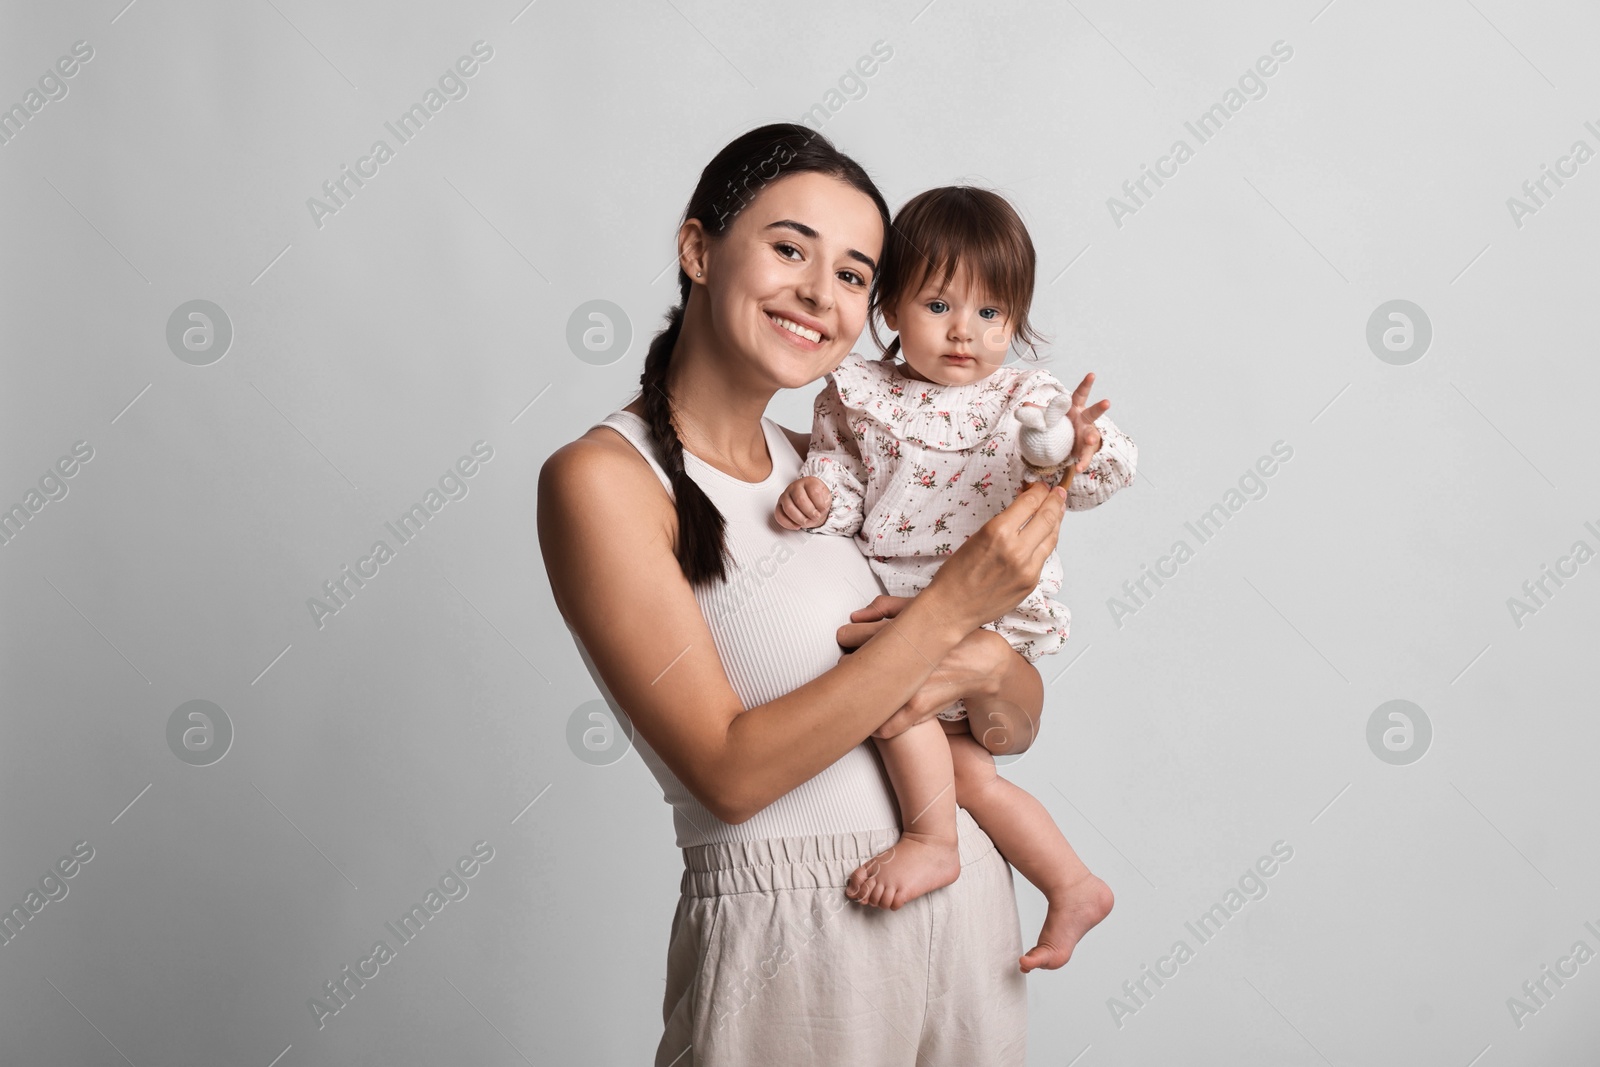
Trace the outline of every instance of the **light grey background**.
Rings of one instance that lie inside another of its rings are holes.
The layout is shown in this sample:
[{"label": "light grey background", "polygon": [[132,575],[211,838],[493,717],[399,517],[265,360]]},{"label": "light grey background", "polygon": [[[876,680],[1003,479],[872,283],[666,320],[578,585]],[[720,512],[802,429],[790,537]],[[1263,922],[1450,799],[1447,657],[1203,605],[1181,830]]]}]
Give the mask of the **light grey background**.
[{"label": "light grey background", "polygon": [[[981,181],[1014,199],[1041,254],[1036,310],[1060,378],[1089,371],[1142,451],[1138,486],[1064,526],[1071,646],[1041,666],[1049,685],[1043,737],[1008,773],[1045,803],[1118,902],[1064,970],[1030,975],[1031,1063],[1088,1067],[1160,1063],[1509,1065],[1592,1062],[1600,1035],[1600,962],[1590,961],[1519,1027],[1506,1002],[1580,940],[1600,952],[1600,862],[1594,846],[1600,562],[1589,562],[1518,624],[1506,602],[1600,523],[1593,420],[1600,160],[1591,160],[1519,225],[1506,201],[1600,125],[1594,6],[1500,0],[977,4],[962,0],[752,6],[732,0],[326,5],[295,1],[8,4],[0,37],[0,105],[16,103],[80,39],[95,53],[0,151],[5,385],[0,430],[0,505],[11,507],[80,439],[94,455],[0,552],[4,629],[0,905],[12,907],[80,840],[95,854],[0,952],[0,1060],[85,1065],[646,1063],[658,1038],[665,949],[680,867],[667,806],[635,753],[596,767],[568,749],[568,717],[597,694],[553,605],[535,537],[535,480],[544,457],[630,398],[649,337],[674,298],[674,225],[703,164],[739,131],[824,106],[821,130],[870,169],[894,207],[931,185]],[[478,40],[494,50],[453,100],[319,228],[306,203],[370,145]],[[320,1030],[308,1004],[480,840],[495,856]],[[193,767],[167,746],[168,718],[191,699],[219,705],[235,733],[222,761]],[[219,305],[235,333],[223,359],[194,367],[167,346],[168,317],[196,298]],[[596,298],[624,308],[634,340],[616,362],[596,367],[567,348],[568,316]],[[1422,760],[1396,767],[1367,747],[1368,717],[1394,698],[1423,708],[1434,734]],[[1421,360],[1393,366],[1367,347],[1368,317],[1396,298],[1424,309],[1434,336]],[[1280,840],[1294,855],[1207,945],[1185,929]],[[494,453],[407,546],[385,530],[480,440]],[[1278,40],[1294,53],[1207,144],[1185,130]],[[1280,440],[1294,452],[1206,545],[1185,530]],[[319,629],[306,602],[382,537],[396,556]],[[1106,202],[1181,137],[1195,155],[1119,227]],[[1196,552],[1135,614],[1117,620],[1107,603],[1181,538]],[[1108,1001],[1183,938],[1195,956],[1120,1025]],[[878,40],[894,51],[853,97],[826,95]],[[777,396],[769,414],[806,429],[814,388]],[[1025,940],[1039,929],[1043,897],[1017,878]]]}]

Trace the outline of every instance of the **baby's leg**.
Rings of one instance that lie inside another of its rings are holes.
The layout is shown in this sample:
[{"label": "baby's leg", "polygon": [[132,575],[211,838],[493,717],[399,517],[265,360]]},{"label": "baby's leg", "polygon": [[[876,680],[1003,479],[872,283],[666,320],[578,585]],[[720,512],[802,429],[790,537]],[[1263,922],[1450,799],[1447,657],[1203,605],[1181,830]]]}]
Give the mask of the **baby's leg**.
[{"label": "baby's leg", "polygon": [[932,890],[955,882],[960,873],[956,816],[956,803],[950,747],[937,720],[929,719],[889,739],[873,738],[883,759],[901,811],[903,831],[897,844],[855,869],[846,886],[846,895],[856,902],[896,910],[904,904]]},{"label": "baby's leg", "polygon": [[1007,860],[1047,897],[1048,911],[1037,945],[1018,960],[1023,973],[1039,967],[1054,969],[1066,964],[1080,938],[1110,912],[1114,897],[1109,887],[1086,868],[1042,804],[1027,792],[997,774],[992,755],[969,734],[953,733],[947,739],[952,755],[958,803],[972,815]]}]

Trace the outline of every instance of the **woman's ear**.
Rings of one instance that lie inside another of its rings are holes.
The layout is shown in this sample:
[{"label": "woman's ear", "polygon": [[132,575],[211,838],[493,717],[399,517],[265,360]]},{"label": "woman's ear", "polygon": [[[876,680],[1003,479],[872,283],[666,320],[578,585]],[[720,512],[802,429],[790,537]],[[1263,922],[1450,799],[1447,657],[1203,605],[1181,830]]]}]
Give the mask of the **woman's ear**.
[{"label": "woman's ear", "polygon": [[692,284],[698,281],[704,281],[709,248],[709,238],[700,220],[694,217],[686,220],[680,228],[678,235],[679,263],[680,267],[689,277]]}]

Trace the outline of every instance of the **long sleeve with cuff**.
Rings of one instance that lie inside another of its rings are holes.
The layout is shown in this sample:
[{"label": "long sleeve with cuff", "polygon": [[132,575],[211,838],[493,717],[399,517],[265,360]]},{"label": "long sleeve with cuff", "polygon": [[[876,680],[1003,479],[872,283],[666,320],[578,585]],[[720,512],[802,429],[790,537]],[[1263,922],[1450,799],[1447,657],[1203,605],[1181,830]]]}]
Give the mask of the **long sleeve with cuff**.
[{"label": "long sleeve with cuff", "polygon": [[809,532],[853,537],[862,528],[865,512],[865,489],[868,478],[868,471],[835,384],[831,378],[814,401],[814,414],[809,451],[799,471],[799,477],[814,476],[823,481],[832,493],[832,502],[828,516],[824,523]]},{"label": "long sleeve with cuff", "polygon": [[1102,444],[1085,469],[1074,476],[1068,487],[1067,507],[1072,510],[1086,510],[1103,503],[1118,491],[1133,484],[1139,449],[1132,439],[1113,424],[1107,415],[1103,415],[1094,421],[1102,436]]}]

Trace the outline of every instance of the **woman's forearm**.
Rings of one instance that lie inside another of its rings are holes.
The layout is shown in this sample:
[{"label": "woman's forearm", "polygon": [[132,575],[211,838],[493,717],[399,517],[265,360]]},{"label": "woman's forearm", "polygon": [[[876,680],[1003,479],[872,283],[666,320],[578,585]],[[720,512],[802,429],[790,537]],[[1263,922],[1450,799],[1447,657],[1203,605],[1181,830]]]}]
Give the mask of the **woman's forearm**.
[{"label": "woman's forearm", "polygon": [[993,755],[1017,754],[1030,747],[1037,735],[1042,712],[1044,691],[1042,679],[1035,666],[1007,645],[1007,656],[1004,669],[994,675],[992,683],[981,692],[963,695],[963,701],[968,711],[968,727],[973,737]]},{"label": "woman's forearm", "polygon": [[829,671],[781,697],[742,712],[729,724],[725,749],[714,760],[723,771],[716,786],[724,821],[741,822],[819,773],[867,737],[917,692],[939,661],[971,632],[957,612],[949,610],[931,586],[887,625]]}]

